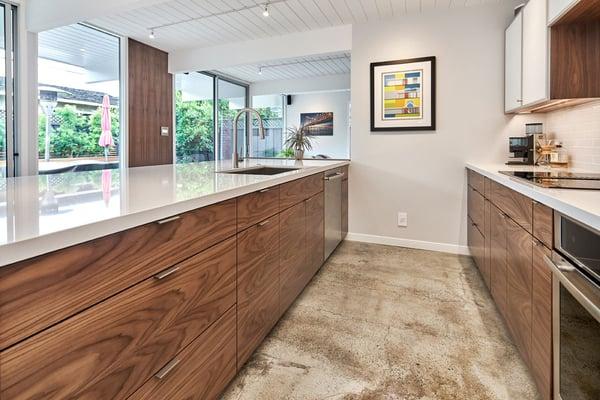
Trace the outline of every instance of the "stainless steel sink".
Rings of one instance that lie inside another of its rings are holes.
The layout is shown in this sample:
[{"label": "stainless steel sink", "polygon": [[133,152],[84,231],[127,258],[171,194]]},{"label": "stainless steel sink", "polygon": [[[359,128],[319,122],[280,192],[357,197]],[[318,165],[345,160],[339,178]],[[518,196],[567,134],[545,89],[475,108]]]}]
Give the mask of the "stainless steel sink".
[{"label": "stainless steel sink", "polygon": [[254,166],[256,167],[241,168],[223,171],[220,171],[220,173],[236,174],[257,175],[275,175],[297,170],[301,168],[287,167],[280,167],[258,166]]}]

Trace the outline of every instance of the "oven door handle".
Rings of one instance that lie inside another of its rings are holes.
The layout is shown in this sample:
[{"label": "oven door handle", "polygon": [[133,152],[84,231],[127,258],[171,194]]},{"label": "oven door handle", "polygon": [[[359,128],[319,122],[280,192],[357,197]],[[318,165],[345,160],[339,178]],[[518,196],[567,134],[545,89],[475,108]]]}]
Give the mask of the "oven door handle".
[{"label": "oven door handle", "polygon": [[[579,303],[600,323],[600,288],[596,285],[584,275],[575,267],[554,252],[551,260],[547,255],[542,256],[546,264],[551,270],[555,279],[558,279],[560,282]],[[555,259],[561,260],[555,263]]]}]

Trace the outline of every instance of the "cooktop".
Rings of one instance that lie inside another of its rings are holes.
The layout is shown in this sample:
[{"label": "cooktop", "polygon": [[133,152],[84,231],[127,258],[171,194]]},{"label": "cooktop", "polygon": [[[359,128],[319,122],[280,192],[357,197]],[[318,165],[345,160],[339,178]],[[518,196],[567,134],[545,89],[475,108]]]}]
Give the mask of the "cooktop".
[{"label": "cooktop", "polygon": [[543,172],[515,171],[499,171],[500,173],[517,178],[529,181],[535,185],[546,188],[574,189],[593,190],[600,190],[600,173],[580,173],[553,171]]}]

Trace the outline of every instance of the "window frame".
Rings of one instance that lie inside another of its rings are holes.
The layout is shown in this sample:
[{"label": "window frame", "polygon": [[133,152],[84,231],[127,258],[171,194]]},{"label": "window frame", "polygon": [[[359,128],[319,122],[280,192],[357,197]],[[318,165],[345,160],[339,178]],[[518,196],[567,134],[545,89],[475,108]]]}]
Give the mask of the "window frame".
[{"label": "window frame", "polygon": [[17,128],[17,108],[18,100],[16,83],[18,78],[17,74],[19,69],[17,64],[19,59],[18,48],[18,5],[7,1],[0,1],[0,3],[4,9],[4,29],[5,77],[5,144],[6,162],[5,171],[6,177],[13,177],[17,176],[18,157]]}]

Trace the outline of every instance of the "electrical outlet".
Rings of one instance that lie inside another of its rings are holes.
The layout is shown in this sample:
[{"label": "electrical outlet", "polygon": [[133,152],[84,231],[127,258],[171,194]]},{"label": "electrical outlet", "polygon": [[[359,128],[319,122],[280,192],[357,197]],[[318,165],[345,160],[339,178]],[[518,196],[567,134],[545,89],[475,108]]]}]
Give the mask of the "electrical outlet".
[{"label": "electrical outlet", "polygon": [[399,227],[407,227],[408,223],[408,216],[406,212],[398,212],[398,219],[397,223]]}]

